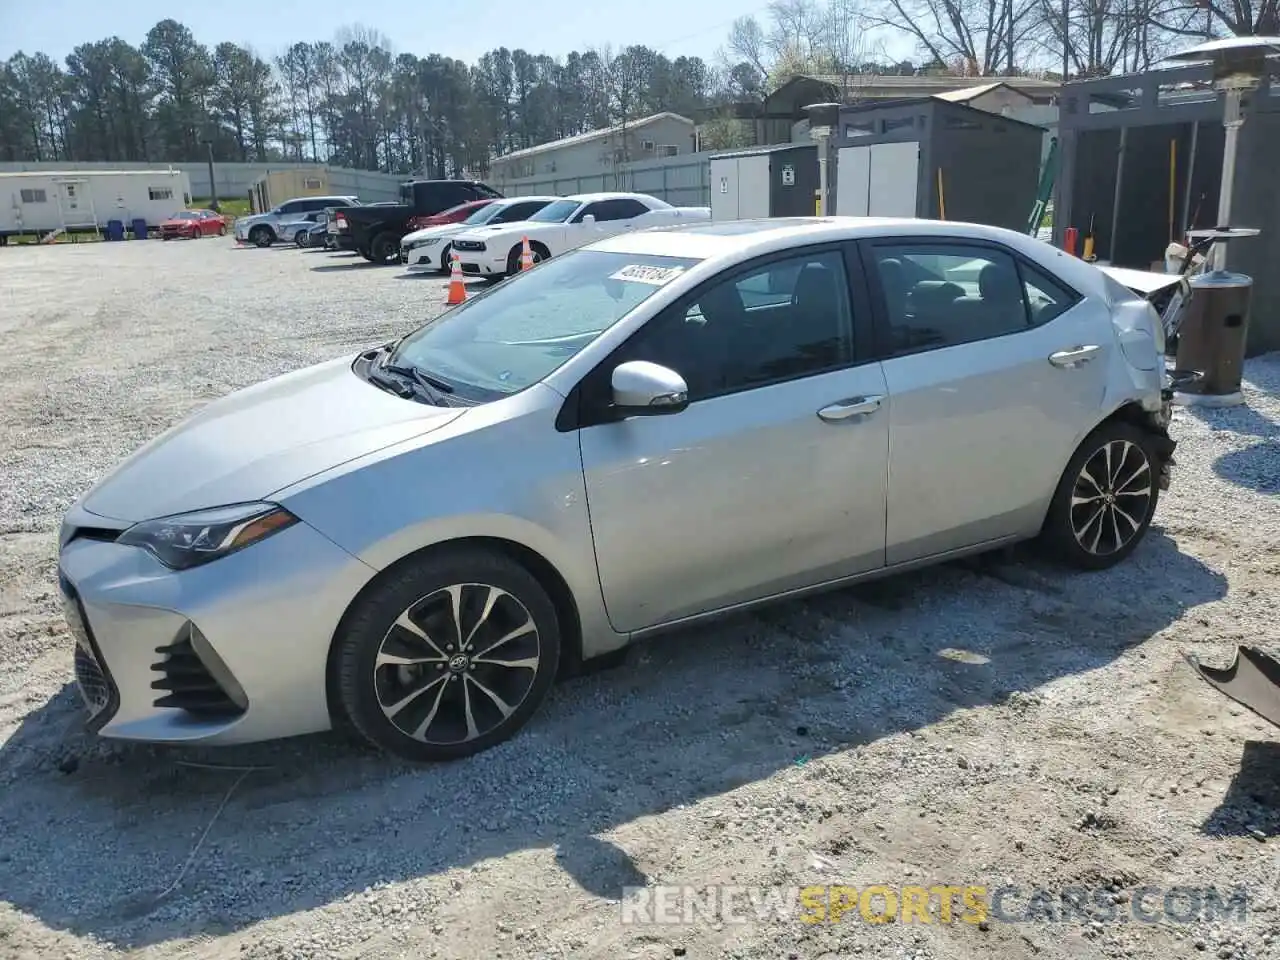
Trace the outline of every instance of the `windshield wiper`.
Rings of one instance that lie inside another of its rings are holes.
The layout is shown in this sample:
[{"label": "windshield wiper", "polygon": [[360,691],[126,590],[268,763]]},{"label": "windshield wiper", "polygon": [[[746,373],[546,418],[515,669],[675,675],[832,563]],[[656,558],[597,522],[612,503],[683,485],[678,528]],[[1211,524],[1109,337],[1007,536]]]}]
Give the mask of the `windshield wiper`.
[{"label": "windshield wiper", "polygon": [[410,378],[418,384],[436,392],[446,394],[451,394],[455,392],[453,385],[424,371],[420,368],[415,366],[391,364],[384,364],[381,369],[393,374]]}]

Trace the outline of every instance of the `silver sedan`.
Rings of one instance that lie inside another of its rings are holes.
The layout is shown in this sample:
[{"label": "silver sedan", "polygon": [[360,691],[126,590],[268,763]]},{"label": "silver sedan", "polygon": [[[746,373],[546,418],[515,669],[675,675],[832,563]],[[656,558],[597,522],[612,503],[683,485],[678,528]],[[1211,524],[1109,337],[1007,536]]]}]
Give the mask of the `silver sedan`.
[{"label": "silver sedan", "polygon": [[539,708],[556,676],[656,632],[723,612],[1032,539],[1075,568],[1102,569],[1123,560],[1144,538],[1172,462],[1161,328],[1152,306],[1092,266],[1023,235],[981,226],[914,220],[802,219],[699,224],[617,236],[539,265],[392,343],[280,377],[216,401],[134,454],[71,508],[62,527],[59,577],[91,728],[105,737],[224,745],[315,732],[348,721],[375,745],[406,759],[443,760],[468,756],[513,736]]}]

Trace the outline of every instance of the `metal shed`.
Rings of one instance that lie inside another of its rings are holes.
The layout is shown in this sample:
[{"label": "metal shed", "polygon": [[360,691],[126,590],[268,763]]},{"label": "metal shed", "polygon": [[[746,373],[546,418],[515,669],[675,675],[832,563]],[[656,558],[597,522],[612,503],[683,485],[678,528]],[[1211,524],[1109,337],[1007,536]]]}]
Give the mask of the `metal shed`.
[{"label": "metal shed", "polygon": [[909,216],[981,223],[1024,230],[1036,199],[1045,133],[1044,128],[932,96],[840,108],[838,129],[832,141],[836,162],[834,210],[839,215],[866,216]]},{"label": "metal shed", "polygon": [[[1053,238],[1061,246],[1066,228],[1075,227],[1082,237],[1091,233],[1099,260],[1147,271],[1162,260],[1168,243],[1181,240],[1188,229],[1216,226],[1224,140],[1222,99],[1212,88],[1210,66],[1199,65],[1071,82],[1063,86],[1059,120],[1060,171],[1055,191]],[[1244,99],[1232,207],[1239,225],[1262,229],[1261,236],[1231,244],[1228,254],[1231,268],[1255,277],[1247,355],[1280,349],[1280,277],[1271,266],[1280,260],[1280,191],[1276,191],[1275,163],[1280,150],[1280,68],[1273,63],[1260,88]]]},{"label": "metal shed", "polygon": [[710,158],[712,220],[729,220],[774,217],[813,216],[816,210],[816,198],[819,182],[816,144],[785,144],[717,154]]}]

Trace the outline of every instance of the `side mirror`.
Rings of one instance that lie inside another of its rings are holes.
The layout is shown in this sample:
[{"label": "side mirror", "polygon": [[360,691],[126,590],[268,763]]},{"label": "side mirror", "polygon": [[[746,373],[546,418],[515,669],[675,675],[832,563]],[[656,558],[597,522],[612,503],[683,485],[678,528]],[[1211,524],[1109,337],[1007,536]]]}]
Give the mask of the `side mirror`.
[{"label": "side mirror", "polygon": [[586,214],[582,219],[582,224],[592,225],[596,223],[596,219],[595,215],[591,214]]},{"label": "side mirror", "polygon": [[646,361],[630,361],[621,364],[613,370],[611,381],[614,409],[619,413],[628,416],[647,416],[679,413],[689,405],[687,382],[675,371],[663,366]]}]

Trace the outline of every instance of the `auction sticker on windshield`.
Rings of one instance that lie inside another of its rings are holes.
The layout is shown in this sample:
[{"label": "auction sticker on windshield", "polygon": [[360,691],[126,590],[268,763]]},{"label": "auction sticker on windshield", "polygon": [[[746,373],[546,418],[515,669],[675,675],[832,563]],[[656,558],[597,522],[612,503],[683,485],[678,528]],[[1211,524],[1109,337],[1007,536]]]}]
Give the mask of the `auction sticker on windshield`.
[{"label": "auction sticker on windshield", "polygon": [[628,265],[611,275],[610,279],[629,281],[660,286],[669,282],[684,272],[685,267],[663,267],[648,265]]}]

